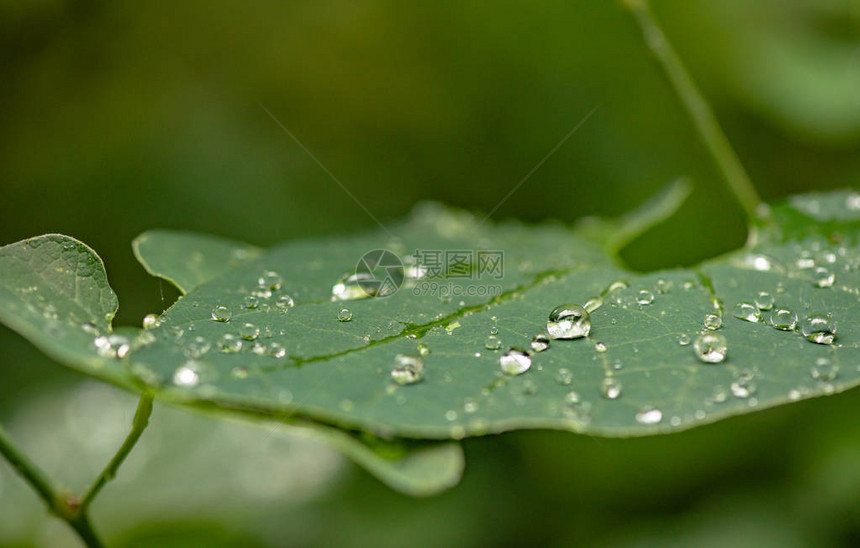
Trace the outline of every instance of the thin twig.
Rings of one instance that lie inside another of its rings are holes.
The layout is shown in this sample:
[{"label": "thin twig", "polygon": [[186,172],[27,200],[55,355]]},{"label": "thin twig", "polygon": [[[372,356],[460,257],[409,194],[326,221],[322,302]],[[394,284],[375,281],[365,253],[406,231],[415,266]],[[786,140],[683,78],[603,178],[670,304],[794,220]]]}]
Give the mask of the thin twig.
[{"label": "thin twig", "polygon": [[698,89],[662,31],[650,8],[647,0],[624,0],[624,4],[630,10],[643,33],[645,42],[660,65],[680,99],[698,132],[719,168],[727,185],[742,207],[750,220],[755,219],[761,199],[706,100]]}]

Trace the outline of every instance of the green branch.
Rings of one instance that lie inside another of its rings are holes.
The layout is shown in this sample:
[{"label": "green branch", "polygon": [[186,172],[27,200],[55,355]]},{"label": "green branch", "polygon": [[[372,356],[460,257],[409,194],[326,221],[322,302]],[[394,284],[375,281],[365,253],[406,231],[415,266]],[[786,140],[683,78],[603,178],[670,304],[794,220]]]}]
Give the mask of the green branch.
[{"label": "green branch", "polygon": [[646,0],[624,0],[625,6],[630,10],[642,31],[645,42],[667,76],[713,158],[718,166],[729,189],[743,208],[749,220],[754,220],[761,200],[708,103],[698,89],[681,61],[665,37]]},{"label": "green branch", "polygon": [[152,409],[153,396],[149,394],[142,394],[133,421],[132,428],[120,448],[102,472],[94,482],[80,503],[80,509],[82,513],[86,514],[88,507],[104,486],[115,477],[117,471],[140,437],[148,424]]},{"label": "green branch", "polygon": [[88,508],[101,489],[115,476],[119,468],[134,446],[147,426],[151,414],[153,397],[149,394],[143,394],[140,399],[130,432],[115,455],[82,499],[70,494],[59,492],[40,468],[20,451],[2,427],[0,427],[0,453],[43,500],[51,513],[68,523],[89,548],[103,546],[89,521]]}]

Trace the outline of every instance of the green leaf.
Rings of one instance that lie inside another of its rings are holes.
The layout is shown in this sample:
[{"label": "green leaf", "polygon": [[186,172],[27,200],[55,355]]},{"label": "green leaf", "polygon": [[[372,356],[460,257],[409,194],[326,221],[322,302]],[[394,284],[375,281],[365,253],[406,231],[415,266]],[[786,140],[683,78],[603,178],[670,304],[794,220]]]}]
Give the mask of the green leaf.
[{"label": "green leaf", "polygon": [[[800,399],[839,392],[860,383],[860,299],[860,252],[858,248],[860,196],[847,192],[797,197],[772,209],[769,220],[761,220],[749,247],[694,268],[639,274],[619,269],[601,245],[560,225],[485,224],[468,215],[431,204],[418,209],[407,221],[389,228],[395,239],[382,232],[336,238],[319,238],[283,244],[216,274],[197,268],[196,280],[208,279],[165,312],[158,327],[139,333],[126,358],[102,358],[105,367],[85,370],[98,377],[109,367],[124,370],[129,382],[144,385],[160,398],[212,409],[323,423],[391,438],[451,439],[521,428],[559,428],[606,436],[633,436],[675,431]],[[460,278],[453,269],[437,285],[448,293],[440,298],[424,280],[412,280],[391,297],[332,302],[332,285],[369,250],[388,248],[402,257],[434,250],[504,250],[504,275],[496,279],[475,260]],[[531,370],[511,377],[500,372],[499,358],[510,347],[528,348],[533,335],[545,329],[548,312],[562,303],[580,303],[599,295],[605,303],[592,312],[589,338],[552,341],[548,350],[531,355]],[[738,302],[753,301],[761,290],[775,296],[776,308],[789,308],[802,318],[813,313],[830,313],[838,328],[834,345],[813,344],[796,331],[780,331],[763,322],[750,323],[731,314]],[[729,341],[726,361],[711,365],[697,359],[692,345],[681,346],[679,337],[696,338],[708,313],[722,314],[720,333]],[[424,380],[401,387],[389,376],[397,354],[419,355],[419,344],[431,350],[424,358]],[[40,332],[41,324],[23,330],[7,311],[25,308],[25,299],[13,290],[4,301],[2,319],[50,353],[51,345]],[[173,280],[181,278],[188,250],[177,244],[172,259],[153,269],[158,246],[137,252],[152,269]],[[246,297],[258,288],[258,279],[269,271],[277,272],[283,283],[255,308],[247,308]],[[219,351],[223,335],[254,334],[245,324],[252,323],[261,333],[233,354]],[[13,243],[0,251],[5,258],[10,248],[29,257],[23,264],[40,265],[40,250]],[[807,267],[810,260],[835,274],[833,286],[819,287],[813,282],[823,274]],[[88,350],[98,360],[92,343],[70,355],[51,353],[59,360],[74,366]],[[212,310],[224,305],[233,312],[228,322],[212,320]],[[622,385],[615,400],[604,396],[607,377]],[[485,348],[485,340],[496,329],[503,345],[499,350]],[[289,294],[296,306],[282,310],[276,304],[279,297]],[[338,321],[338,311],[347,306],[352,313],[352,321]],[[647,295],[655,295],[652,304],[638,304]],[[17,276],[40,276],[37,268]]]}]

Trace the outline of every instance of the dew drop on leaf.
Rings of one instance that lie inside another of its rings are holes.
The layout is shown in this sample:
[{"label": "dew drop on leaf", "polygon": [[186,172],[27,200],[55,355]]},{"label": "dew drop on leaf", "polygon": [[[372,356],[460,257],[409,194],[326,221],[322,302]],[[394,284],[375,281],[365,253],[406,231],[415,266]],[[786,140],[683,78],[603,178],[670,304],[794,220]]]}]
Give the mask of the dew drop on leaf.
[{"label": "dew drop on leaf", "polygon": [[822,381],[833,381],[838,375],[838,366],[830,358],[822,357],[817,359],[810,371],[812,378]]},{"label": "dew drop on leaf", "polygon": [[501,341],[498,336],[490,334],[487,338],[485,342],[485,348],[492,350],[496,350],[500,348],[501,344]]},{"label": "dew drop on leaf", "polygon": [[260,332],[259,328],[255,325],[251,323],[245,323],[239,327],[239,334],[241,338],[248,340],[255,340],[259,336]]},{"label": "dew drop on leaf", "polygon": [[805,317],[800,323],[801,332],[806,339],[812,342],[819,344],[829,345],[833,343],[835,337],[836,327],[830,315],[817,313]]},{"label": "dew drop on leaf", "polygon": [[581,306],[574,304],[566,304],[556,307],[549,315],[547,326],[547,331],[552,338],[557,339],[571,339],[584,337],[589,334],[591,327],[591,322],[588,312]]},{"label": "dew drop on leaf", "polygon": [[621,395],[622,389],[622,385],[621,381],[614,377],[608,376],[603,379],[601,386],[601,394],[606,398],[612,400],[619,398]]},{"label": "dew drop on leaf", "polygon": [[709,313],[705,315],[703,322],[704,326],[709,330],[716,330],[720,328],[722,324],[722,319],[720,315],[713,313]]},{"label": "dew drop on leaf", "polygon": [[813,272],[813,282],[816,287],[823,288],[828,288],[833,286],[835,282],[835,274],[825,267],[818,267]]},{"label": "dew drop on leaf", "polygon": [[678,344],[681,346],[687,346],[691,343],[691,338],[687,333],[679,335],[678,340]]},{"label": "dew drop on leaf", "polygon": [[290,295],[282,295],[277,298],[276,305],[280,311],[286,312],[289,309],[294,307],[295,303],[293,299]]},{"label": "dew drop on leaf", "polygon": [[549,347],[550,343],[550,339],[547,335],[543,333],[535,334],[530,344],[531,347],[534,352],[541,352],[545,350]]},{"label": "dew drop on leaf", "polygon": [[243,344],[241,338],[236,335],[231,333],[228,333],[223,335],[219,343],[220,351],[224,353],[235,353],[241,350]]},{"label": "dew drop on leaf", "polygon": [[660,423],[663,417],[662,411],[660,409],[652,407],[645,407],[634,416],[637,422],[644,425],[652,425]]},{"label": "dew drop on leaf", "polygon": [[519,375],[528,371],[531,366],[531,358],[527,353],[519,349],[513,348],[500,357],[500,367],[503,373],[510,375]]},{"label": "dew drop on leaf", "polygon": [[644,306],[652,304],[654,300],[654,294],[649,290],[643,289],[638,292],[637,297],[637,303]]},{"label": "dew drop on leaf", "polygon": [[142,325],[144,329],[149,330],[157,327],[158,323],[158,316],[155,314],[148,314],[143,317]]},{"label": "dew drop on leaf", "polygon": [[733,316],[736,318],[753,323],[761,321],[761,314],[758,308],[751,303],[743,301],[736,304],[733,311]]},{"label": "dew drop on leaf", "polygon": [[338,312],[337,319],[342,322],[347,322],[351,320],[353,316],[353,314],[351,310],[347,308],[341,308]]},{"label": "dew drop on leaf", "polygon": [[771,316],[771,323],[773,327],[779,330],[788,331],[795,330],[797,323],[797,314],[789,308],[777,308]]},{"label": "dew drop on leaf", "polygon": [[767,292],[759,292],[755,299],[755,304],[758,309],[762,311],[766,311],[772,309],[775,301],[773,296]]},{"label": "dew drop on leaf", "polygon": [[725,360],[728,349],[727,340],[722,334],[710,332],[699,334],[693,344],[695,355],[702,362],[711,364],[720,363]]},{"label": "dew drop on leaf", "polygon": [[258,285],[262,288],[273,290],[277,290],[281,288],[282,283],[282,279],[280,275],[276,272],[272,271],[265,271],[258,279]]},{"label": "dew drop on leaf", "polygon": [[396,384],[403,385],[407,385],[416,383],[422,380],[424,375],[424,363],[422,358],[418,356],[414,356],[399,354],[395,357],[395,366],[390,373],[391,378]]},{"label": "dew drop on leaf", "polygon": [[216,305],[212,311],[211,315],[212,319],[218,322],[228,322],[232,317],[232,312],[230,308],[224,305]]}]

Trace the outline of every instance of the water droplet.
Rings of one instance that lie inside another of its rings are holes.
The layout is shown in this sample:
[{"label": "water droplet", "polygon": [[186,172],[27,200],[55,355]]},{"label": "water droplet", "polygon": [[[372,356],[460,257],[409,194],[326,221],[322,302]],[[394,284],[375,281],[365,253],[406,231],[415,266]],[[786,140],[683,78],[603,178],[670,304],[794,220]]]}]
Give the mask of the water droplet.
[{"label": "water droplet", "polygon": [[200,374],[190,366],[186,365],[177,369],[175,372],[172,380],[175,385],[185,387],[192,387],[198,385],[200,381]]},{"label": "water droplet", "polygon": [[811,315],[803,319],[800,326],[803,336],[808,340],[815,343],[828,345],[833,343],[835,337],[836,327],[830,315],[817,313]]},{"label": "water droplet", "polygon": [[231,376],[238,379],[244,379],[248,377],[249,373],[247,369],[242,367],[236,367],[231,370]]},{"label": "water droplet", "polygon": [[722,319],[720,315],[713,313],[709,313],[705,315],[703,323],[705,327],[709,330],[716,330],[720,328],[722,324]]},{"label": "water droplet", "polygon": [[419,355],[424,356],[431,354],[431,350],[428,345],[427,345],[423,343],[419,343],[416,348],[419,354]]},{"label": "water droplet", "polygon": [[606,398],[612,400],[616,399],[621,396],[622,386],[622,382],[614,377],[605,377],[601,384],[601,394]]},{"label": "water droplet", "polygon": [[556,380],[559,384],[564,385],[569,385],[572,383],[573,377],[572,373],[569,369],[565,368],[560,368],[557,373]]},{"label": "water droplet", "polygon": [[734,308],[733,313],[733,317],[750,322],[761,322],[761,314],[756,306],[748,302],[738,302]]},{"label": "water droplet", "polygon": [[813,379],[827,382],[835,380],[838,375],[839,367],[830,358],[822,357],[817,359],[813,367],[811,368],[810,373]]},{"label": "water droplet", "polygon": [[755,394],[757,390],[757,385],[754,379],[754,376],[750,374],[742,374],[738,379],[731,383],[730,389],[733,396],[740,399],[745,399]]},{"label": "water droplet", "polygon": [[817,287],[833,287],[833,285],[836,281],[836,275],[825,267],[821,266],[812,271],[812,283]]},{"label": "water droplet", "polygon": [[479,408],[478,402],[472,398],[465,398],[463,406],[464,412],[471,414],[476,412]]},{"label": "water droplet", "polygon": [[94,339],[94,344],[99,355],[106,358],[124,358],[129,353],[131,348],[129,338],[123,335],[112,334],[105,336],[99,336]]},{"label": "water droplet", "polygon": [[485,348],[492,350],[496,350],[500,348],[501,344],[501,340],[495,335],[489,335],[485,342]]},{"label": "water droplet", "polygon": [[293,299],[290,295],[285,294],[278,297],[276,301],[276,305],[281,311],[285,312],[289,309],[294,307],[295,303]]},{"label": "water droplet", "polygon": [[268,346],[267,353],[271,356],[277,358],[282,358],[286,356],[286,350],[283,345],[277,342],[271,342]]},{"label": "water droplet", "polygon": [[228,322],[232,317],[232,312],[230,308],[224,305],[217,305],[212,311],[211,316],[213,320],[220,322]]},{"label": "water droplet", "polygon": [[332,287],[332,301],[354,300],[366,298],[374,296],[372,289],[378,285],[372,274],[367,272],[359,272],[351,274],[346,274],[339,279]]},{"label": "water droplet", "polygon": [[243,344],[242,339],[235,335],[230,333],[228,333],[223,335],[219,343],[220,350],[224,353],[235,353],[240,351]]},{"label": "water droplet", "polygon": [[557,339],[571,339],[584,337],[589,334],[591,327],[591,322],[588,312],[581,306],[574,304],[565,304],[557,307],[550,313],[547,325],[547,331],[552,338]]},{"label": "water droplet", "polygon": [[155,314],[148,314],[143,317],[142,325],[144,329],[149,330],[154,328],[158,326],[158,316]]},{"label": "water droplet", "polygon": [[424,363],[422,358],[418,356],[414,356],[399,354],[395,358],[395,366],[390,373],[391,378],[396,384],[403,385],[413,384],[422,380],[424,375]]},{"label": "water droplet", "polygon": [[712,391],[709,401],[712,403],[722,403],[728,400],[728,393],[723,386],[716,385]]},{"label": "water droplet", "polygon": [[656,291],[660,294],[664,294],[669,293],[673,283],[664,279],[658,279],[655,285]]},{"label": "water droplet", "polygon": [[637,303],[644,306],[652,304],[654,300],[654,294],[650,291],[646,289],[638,291],[637,298]]},{"label": "water droplet", "polygon": [[569,391],[564,397],[564,403],[567,405],[575,405],[581,403],[581,398],[579,394],[575,391]]},{"label": "water droplet", "polygon": [[550,339],[547,335],[543,333],[539,333],[534,336],[530,344],[533,351],[536,352],[541,352],[545,350],[549,347],[550,343]]},{"label": "water droplet", "polygon": [[775,300],[771,294],[767,292],[759,292],[755,298],[755,304],[759,310],[765,311],[770,310],[773,308]]},{"label": "water droplet", "polygon": [[728,347],[726,338],[722,334],[710,332],[699,334],[693,344],[696,357],[701,361],[705,363],[719,363],[725,360],[727,353]]},{"label": "water droplet", "polygon": [[258,285],[262,288],[273,290],[277,290],[281,288],[282,283],[282,279],[280,275],[273,271],[265,271],[258,279]]},{"label": "water droplet", "polygon": [[260,332],[258,327],[251,323],[246,323],[239,327],[239,334],[241,338],[248,340],[255,340],[259,336]]},{"label": "water droplet", "polygon": [[662,421],[663,415],[661,410],[653,407],[646,407],[636,414],[635,418],[638,423],[645,425],[652,425],[660,423]]},{"label": "water droplet", "polygon": [[211,346],[207,339],[201,336],[198,336],[189,342],[185,349],[187,355],[192,359],[196,359],[204,355],[209,351]]},{"label": "water droplet", "polygon": [[779,330],[788,331],[795,329],[797,322],[797,314],[792,310],[785,308],[777,308],[771,316],[771,323],[773,327]]},{"label": "water droplet", "polygon": [[490,328],[490,334],[492,335],[496,335],[500,332],[499,331],[498,327],[494,326]]},{"label": "water droplet", "polygon": [[337,319],[342,322],[347,322],[351,320],[353,316],[352,311],[347,308],[343,308],[338,311]]},{"label": "water droplet", "polygon": [[249,309],[254,309],[258,308],[259,304],[259,298],[254,295],[247,295],[245,298],[245,307]]},{"label": "water droplet", "polygon": [[603,305],[603,299],[599,296],[593,296],[586,300],[583,307],[587,312],[592,313],[596,310]]},{"label": "water droplet", "polygon": [[513,348],[500,357],[500,368],[505,374],[512,375],[519,375],[528,371],[531,366],[531,358],[525,351]]},{"label": "water droplet", "polygon": [[678,338],[678,344],[681,346],[686,346],[690,344],[691,340],[691,339],[690,335],[686,334],[680,334]]},{"label": "water droplet", "polygon": [[596,343],[595,344],[595,350],[600,353],[602,353],[606,352],[608,348],[606,344],[602,342],[598,342]]}]

